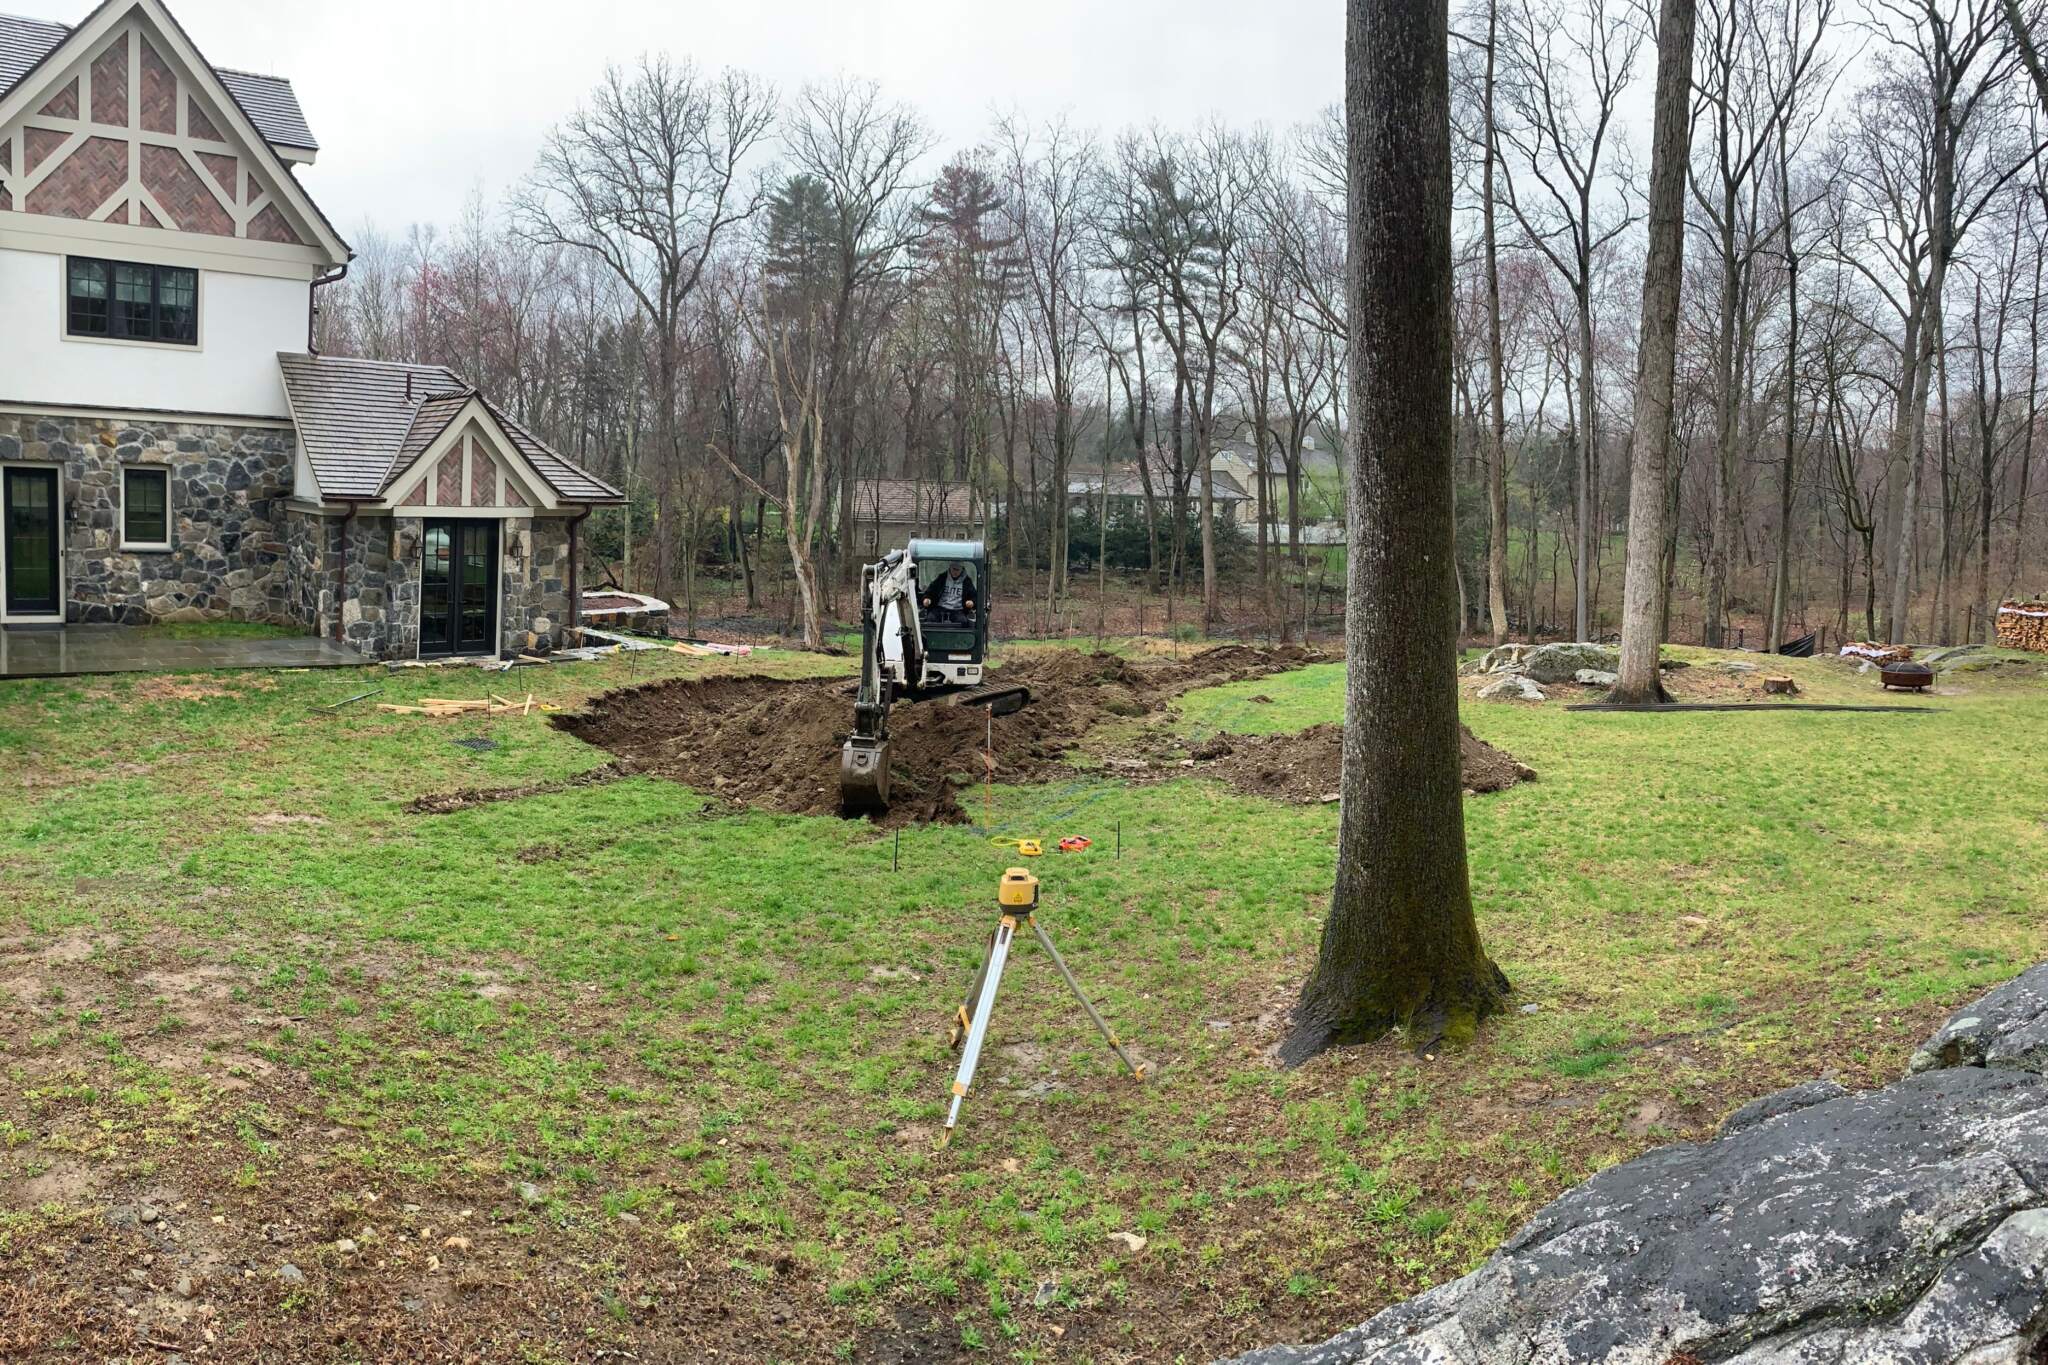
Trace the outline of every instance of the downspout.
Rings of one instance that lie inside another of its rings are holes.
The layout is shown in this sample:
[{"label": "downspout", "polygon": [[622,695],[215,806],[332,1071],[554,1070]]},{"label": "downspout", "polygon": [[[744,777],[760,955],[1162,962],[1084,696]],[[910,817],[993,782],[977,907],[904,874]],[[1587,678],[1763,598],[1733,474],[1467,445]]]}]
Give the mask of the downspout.
[{"label": "downspout", "polygon": [[347,276],[349,265],[345,262],[334,272],[311,280],[309,291],[307,350],[308,355],[317,356],[316,327],[318,311],[317,291],[324,286],[337,283]]},{"label": "downspout", "polygon": [[594,509],[587,506],[567,523],[569,559],[568,586],[569,606],[568,625],[571,630],[580,630],[581,624],[580,591],[580,527],[583,521],[589,517]]},{"label": "downspout", "polygon": [[360,503],[351,499],[346,504],[348,510],[339,524],[339,564],[335,602],[334,637],[338,643],[344,640],[343,614],[343,603],[346,591],[346,573],[348,565],[348,547],[347,536],[349,528],[357,514]]}]

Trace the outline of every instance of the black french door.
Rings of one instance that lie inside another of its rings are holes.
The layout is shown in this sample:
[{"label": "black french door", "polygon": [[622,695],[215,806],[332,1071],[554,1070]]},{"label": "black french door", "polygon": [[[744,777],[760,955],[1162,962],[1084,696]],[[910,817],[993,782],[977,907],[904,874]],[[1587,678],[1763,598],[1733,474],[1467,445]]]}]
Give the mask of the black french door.
[{"label": "black french door", "polygon": [[498,523],[490,520],[453,519],[428,521],[424,523],[419,652],[421,656],[499,652],[496,625]]},{"label": "black french door", "polygon": [[1,595],[7,615],[53,615],[60,611],[60,539],[58,474],[54,469],[7,468],[0,484],[0,526],[4,526],[5,593]]}]

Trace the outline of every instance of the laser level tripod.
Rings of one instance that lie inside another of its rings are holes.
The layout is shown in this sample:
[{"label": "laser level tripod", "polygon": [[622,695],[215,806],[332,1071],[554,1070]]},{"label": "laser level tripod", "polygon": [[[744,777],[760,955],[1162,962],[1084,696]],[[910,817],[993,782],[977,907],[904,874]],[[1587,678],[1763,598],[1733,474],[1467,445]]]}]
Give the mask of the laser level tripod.
[{"label": "laser level tripod", "polygon": [[1008,869],[999,882],[998,897],[1000,915],[989,949],[953,1021],[948,1044],[963,1048],[958,1074],[952,1086],[950,1108],[939,1144],[943,1147],[949,1142],[977,1065],[1014,935],[1020,924],[1028,926],[1090,1018],[1135,1080],[1144,1080],[1146,1068],[1136,1062],[1090,1000],[1034,914],[1038,902],[1039,880],[1022,867]]}]

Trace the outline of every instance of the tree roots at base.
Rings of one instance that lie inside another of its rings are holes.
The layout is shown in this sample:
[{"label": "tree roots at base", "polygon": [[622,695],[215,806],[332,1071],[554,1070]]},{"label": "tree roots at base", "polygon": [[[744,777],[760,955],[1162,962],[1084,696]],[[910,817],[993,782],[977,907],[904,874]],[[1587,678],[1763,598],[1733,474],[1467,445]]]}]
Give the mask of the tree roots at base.
[{"label": "tree roots at base", "polygon": [[1398,1029],[1405,1033],[1408,1044],[1417,1055],[1428,1055],[1445,1048],[1459,1048],[1472,1041],[1482,1020],[1504,1011],[1512,986],[1504,974],[1489,960],[1482,958],[1478,975],[1431,983],[1417,1006],[1405,1011],[1362,1005],[1337,1018],[1317,1008],[1306,998],[1296,1011],[1289,1032],[1276,1049],[1276,1057],[1286,1069],[1292,1070],[1332,1047],[1371,1043]]}]

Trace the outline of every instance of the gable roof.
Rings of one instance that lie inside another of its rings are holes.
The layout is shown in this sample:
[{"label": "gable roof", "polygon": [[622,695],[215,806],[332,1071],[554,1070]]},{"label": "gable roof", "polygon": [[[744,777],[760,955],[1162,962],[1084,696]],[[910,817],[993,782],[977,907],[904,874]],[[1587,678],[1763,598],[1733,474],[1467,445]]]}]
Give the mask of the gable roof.
[{"label": "gable roof", "polygon": [[[227,122],[229,142],[242,144],[263,168],[278,205],[294,214],[317,240],[317,246],[336,266],[344,266],[355,254],[291,170],[282,148],[296,144],[278,141],[258,123],[219,70],[209,63],[162,0],[104,0],[77,25],[72,27],[10,17],[12,36],[0,42],[16,55],[10,59],[21,69],[0,80],[0,123],[34,105],[67,51],[82,43],[88,47],[131,16],[140,15],[159,34],[167,48],[158,55],[184,66]],[[276,124],[278,137],[304,137],[310,150],[311,136],[287,82],[238,72],[230,73],[263,99],[259,102]],[[31,57],[25,56],[47,40],[51,44]]]},{"label": "gable roof", "polygon": [[[213,71],[262,136],[275,146],[311,151],[319,149],[288,79],[218,67]],[[0,13],[0,97],[4,97],[58,47],[73,30],[69,25]]]},{"label": "gable roof", "polygon": [[394,483],[474,401],[486,410],[516,450],[559,499],[576,504],[623,502],[620,491],[559,454],[447,367],[281,352],[278,360],[294,422],[323,500],[368,501],[386,496]]}]

